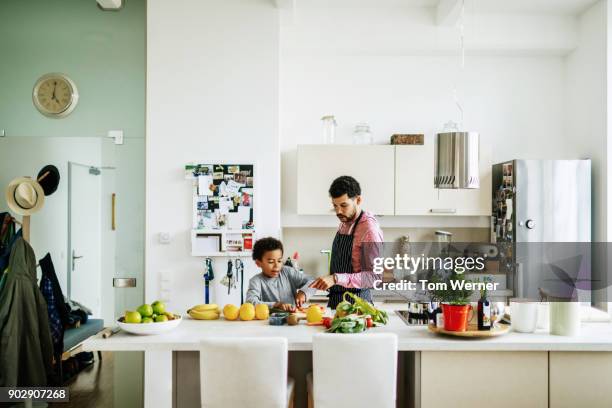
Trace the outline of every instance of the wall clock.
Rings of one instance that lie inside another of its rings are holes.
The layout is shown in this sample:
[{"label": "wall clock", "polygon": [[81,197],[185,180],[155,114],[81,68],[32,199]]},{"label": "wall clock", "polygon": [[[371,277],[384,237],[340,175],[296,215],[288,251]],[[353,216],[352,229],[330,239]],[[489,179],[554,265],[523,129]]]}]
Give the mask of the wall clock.
[{"label": "wall clock", "polygon": [[70,114],[76,107],[78,100],[78,93],[76,85],[70,78],[63,74],[59,73],[49,73],[39,78],[34,85],[33,94],[33,102],[36,108],[44,115],[53,118],[63,118]]}]

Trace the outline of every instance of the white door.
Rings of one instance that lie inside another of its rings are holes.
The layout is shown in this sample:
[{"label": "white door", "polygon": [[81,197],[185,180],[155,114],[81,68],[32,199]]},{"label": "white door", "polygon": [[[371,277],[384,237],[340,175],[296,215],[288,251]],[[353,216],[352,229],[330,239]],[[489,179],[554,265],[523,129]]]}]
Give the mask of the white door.
[{"label": "white door", "polygon": [[101,168],[73,163],[69,163],[68,177],[69,187],[69,199],[68,264],[68,274],[69,278],[68,293],[69,298],[78,302],[91,309],[94,317],[101,317],[101,280],[103,260],[102,210],[103,172],[110,170],[99,170]]}]

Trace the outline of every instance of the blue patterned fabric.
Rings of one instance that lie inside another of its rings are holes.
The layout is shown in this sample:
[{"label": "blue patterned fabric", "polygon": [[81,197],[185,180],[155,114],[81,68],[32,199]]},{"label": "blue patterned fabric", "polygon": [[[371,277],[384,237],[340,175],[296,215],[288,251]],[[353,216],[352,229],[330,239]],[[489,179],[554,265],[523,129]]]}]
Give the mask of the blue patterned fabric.
[{"label": "blue patterned fabric", "polygon": [[54,346],[58,345],[63,339],[63,328],[59,312],[56,307],[55,298],[53,291],[53,286],[51,281],[48,277],[43,275],[41,279],[40,286],[41,291],[46,301],[49,320],[49,325]]}]

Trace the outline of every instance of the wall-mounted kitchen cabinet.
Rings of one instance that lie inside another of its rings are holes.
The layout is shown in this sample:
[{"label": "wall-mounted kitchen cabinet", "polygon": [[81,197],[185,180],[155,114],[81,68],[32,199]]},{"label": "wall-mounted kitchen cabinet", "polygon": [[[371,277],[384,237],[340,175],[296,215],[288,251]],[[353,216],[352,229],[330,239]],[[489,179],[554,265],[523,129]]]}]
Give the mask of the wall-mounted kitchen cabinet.
[{"label": "wall-mounted kitchen cabinet", "polygon": [[297,211],[298,215],[325,215],[333,213],[327,191],[333,179],[341,175],[351,175],[361,183],[365,208],[377,215],[396,215],[401,216],[428,215],[491,216],[491,167],[492,163],[490,149],[480,147],[480,189],[470,190],[439,190],[434,188],[434,137],[426,136],[424,145],[407,145],[403,146],[379,145],[298,145],[298,181],[297,190],[298,196]]},{"label": "wall-mounted kitchen cabinet", "polygon": [[297,192],[298,196],[297,211],[299,215],[323,215],[334,214],[328,192],[329,187],[334,179],[342,175],[350,175],[359,181],[363,192],[363,206],[373,213],[379,215],[394,215],[394,146],[384,145],[299,145],[298,150],[298,179]]},{"label": "wall-mounted kitchen cabinet", "polygon": [[425,137],[425,145],[413,145],[395,146],[395,164],[396,172],[395,195],[395,215],[447,215],[470,216],[491,216],[491,169],[492,163],[490,151],[480,143],[480,158],[479,162],[480,178],[480,189],[460,189],[456,190],[444,189],[439,190],[434,187],[435,145],[433,137]]}]

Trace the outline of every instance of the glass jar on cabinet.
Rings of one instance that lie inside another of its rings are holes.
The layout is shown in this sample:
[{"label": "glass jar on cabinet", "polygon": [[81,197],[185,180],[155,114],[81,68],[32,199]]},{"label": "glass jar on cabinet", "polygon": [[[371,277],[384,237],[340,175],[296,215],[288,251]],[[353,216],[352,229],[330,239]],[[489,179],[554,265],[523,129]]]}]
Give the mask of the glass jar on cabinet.
[{"label": "glass jar on cabinet", "polygon": [[322,142],[325,144],[333,144],[335,141],[335,131],[337,124],[334,115],[326,115],[321,118],[322,124],[323,138]]},{"label": "glass jar on cabinet", "polygon": [[373,144],[373,136],[370,129],[370,125],[366,122],[362,122],[356,124],[353,134],[353,144],[362,144],[360,145],[369,144]]}]

